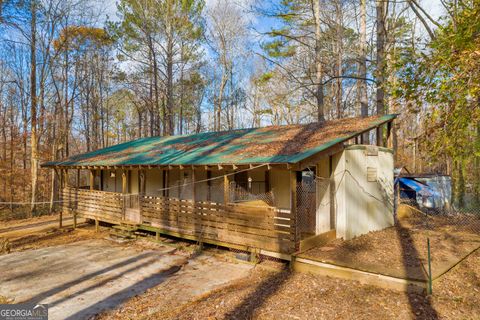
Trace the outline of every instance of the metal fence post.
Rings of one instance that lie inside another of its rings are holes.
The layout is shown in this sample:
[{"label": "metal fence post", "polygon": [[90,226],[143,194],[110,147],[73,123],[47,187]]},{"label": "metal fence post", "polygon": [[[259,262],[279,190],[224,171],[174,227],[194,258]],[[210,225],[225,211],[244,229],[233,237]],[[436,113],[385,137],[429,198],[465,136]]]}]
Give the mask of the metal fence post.
[{"label": "metal fence post", "polygon": [[431,254],[430,245],[430,241],[429,237],[427,237],[428,263],[428,292],[427,292],[430,296],[432,293],[432,278],[431,261]]}]

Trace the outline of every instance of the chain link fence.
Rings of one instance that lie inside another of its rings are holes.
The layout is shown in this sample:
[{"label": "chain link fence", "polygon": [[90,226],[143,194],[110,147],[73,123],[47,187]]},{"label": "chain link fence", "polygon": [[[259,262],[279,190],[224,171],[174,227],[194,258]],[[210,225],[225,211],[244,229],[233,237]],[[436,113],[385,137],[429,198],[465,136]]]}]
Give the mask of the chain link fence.
[{"label": "chain link fence", "polygon": [[411,245],[403,245],[408,251],[405,257],[411,260],[416,259],[424,274],[428,285],[427,292],[432,294],[434,290],[434,280],[442,276],[444,272],[454,266],[480,247],[480,209],[477,204],[473,202],[460,206],[450,202],[450,198],[443,199],[434,194],[423,193],[414,197],[406,197],[404,191],[399,188],[397,194],[398,208],[396,214],[396,227],[404,242]]},{"label": "chain link fence", "polygon": [[0,221],[6,221],[28,219],[33,217],[37,217],[47,215],[53,215],[58,213],[58,209],[59,207],[57,203],[54,203],[52,207],[48,201],[38,203],[35,205],[35,209],[32,213],[31,208],[31,204],[27,201],[23,202],[5,202],[5,204],[0,204]]}]

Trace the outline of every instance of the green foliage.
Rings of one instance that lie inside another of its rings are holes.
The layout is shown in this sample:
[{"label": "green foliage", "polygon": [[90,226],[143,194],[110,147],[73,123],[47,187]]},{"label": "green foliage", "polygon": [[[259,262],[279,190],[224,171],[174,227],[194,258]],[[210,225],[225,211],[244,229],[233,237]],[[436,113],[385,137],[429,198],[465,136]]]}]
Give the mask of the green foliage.
[{"label": "green foliage", "polygon": [[[426,128],[423,146],[428,152],[431,162],[437,162],[441,159],[449,159],[457,169],[452,171],[456,182],[465,178],[472,183],[476,184],[480,183],[480,176],[478,172],[480,137],[480,72],[480,18],[480,0],[460,2],[455,12],[455,20],[450,19],[440,28],[436,32],[436,37],[429,45],[429,53],[425,55],[419,54],[413,50],[403,50],[398,63],[404,66],[400,68],[402,79],[400,87],[394,93],[403,98],[410,104],[415,105],[417,109],[425,108],[425,101],[428,105],[427,114],[424,126]],[[471,172],[469,176],[463,177],[464,172]],[[474,170],[464,170],[469,167]],[[459,195],[457,200],[464,196]]]},{"label": "green foliage", "polygon": [[269,41],[262,44],[262,47],[267,54],[273,58],[283,58],[295,56],[296,49],[300,44],[299,39],[301,39],[303,35],[295,34],[291,31],[299,29],[298,26],[305,26],[311,23],[310,21],[304,21],[305,17],[301,16],[303,11],[308,10],[308,1],[300,0],[284,0],[280,1],[278,10],[273,14],[281,23],[282,27],[278,28],[272,28],[268,34],[272,40]]},{"label": "green foliage", "polygon": [[272,41],[262,44],[262,49],[266,51],[268,55],[274,58],[290,57],[294,55],[296,47],[295,46],[290,44],[288,40],[282,39],[277,39]]},{"label": "green foliage", "polygon": [[261,85],[266,83],[272,79],[274,77],[274,73],[272,72],[265,72],[258,78],[257,83]]},{"label": "green foliage", "polygon": [[[167,37],[173,37],[188,41],[193,44],[200,39],[203,33],[203,22],[201,18],[201,13],[205,4],[203,0],[150,0],[146,1],[134,0],[121,0],[117,5],[118,14],[121,18],[119,22],[108,22],[108,29],[111,37],[118,41],[121,41],[124,49],[128,52],[136,52],[146,45],[154,43],[159,43]],[[172,31],[167,35],[167,29]]]}]

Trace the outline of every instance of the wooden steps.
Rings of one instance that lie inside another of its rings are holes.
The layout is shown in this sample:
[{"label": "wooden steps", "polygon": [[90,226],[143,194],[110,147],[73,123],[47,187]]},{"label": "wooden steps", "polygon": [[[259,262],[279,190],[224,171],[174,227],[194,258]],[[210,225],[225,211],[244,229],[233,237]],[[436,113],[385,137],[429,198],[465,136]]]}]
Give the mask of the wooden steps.
[{"label": "wooden steps", "polygon": [[136,225],[131,224],[127,223],[121,223],[121,224],[113,226],[110,232],[110,236],[115,238],[130,239],[136,239],[139,234],[138,233],[138,226]]}]

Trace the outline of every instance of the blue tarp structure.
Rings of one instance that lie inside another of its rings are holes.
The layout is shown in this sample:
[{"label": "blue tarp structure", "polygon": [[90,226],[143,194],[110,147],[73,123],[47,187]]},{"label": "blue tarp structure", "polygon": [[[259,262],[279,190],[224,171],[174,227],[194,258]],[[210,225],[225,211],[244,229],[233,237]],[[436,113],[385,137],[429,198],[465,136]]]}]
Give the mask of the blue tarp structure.
[{"label": "blue tarp structure", "polygon": [[422,194],[426,194],[426,195],[431,193],[431,191],[429,187],[425,185],[410,178],[399,178],[399,182],[402,184],[403,184],[416,192]]},{"label": "blue tarp structure", "polygon": [[402,177],[396,179],[395,183],[399,183],[400,187],[400,197],[403,199],[411,199],[418,203],[419,207],[435,208],[439,208],[443,207],[447,203],[449,203],[449,193],[441,191],[445,191],[440,188],[440,185],[434,183],[433,181],[429,183],[422,181],[416,180],[421,178],[406,177]]}]

